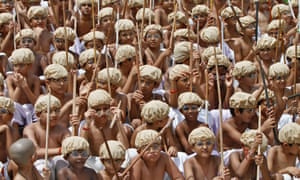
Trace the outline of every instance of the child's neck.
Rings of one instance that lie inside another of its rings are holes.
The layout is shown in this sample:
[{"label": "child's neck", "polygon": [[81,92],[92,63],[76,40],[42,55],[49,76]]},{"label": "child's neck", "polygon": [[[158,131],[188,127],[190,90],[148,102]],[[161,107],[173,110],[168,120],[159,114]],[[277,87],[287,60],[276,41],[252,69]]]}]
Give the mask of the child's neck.
[{"label": "child's neck", "polygon": [[91,19],[92,15],[87,15],[81,14],[80,19],[80,20],[87,21],[91,21],[92,19],[92,17]]},{"label": "child's neck", "polygon": [[239,87],[243,92],[252,93],[253,85],[251,84],[247,84],[241,83],[240,82]]},{"label": "child's neck", "polygon": [[26,179],[37,179],[36,175],[33,169],[34,167],[31,165],[27,165],[25,166],[19,167],[18,173]]},{"label": "child's neck", "polygon": [[73,167],[74,166],[69,166],[70,170],[76,174],[79,174],[84,171],[84,166],[83,166],[79,168]]},{"label": "child's neck", "polygon": [[195,157],[198,163],[201,164],[202,167],[205,166],[209,165],[208,164],[208,162],[210,162],[212,156],[206,157],[201,157],[201,156],[197,154]]}]

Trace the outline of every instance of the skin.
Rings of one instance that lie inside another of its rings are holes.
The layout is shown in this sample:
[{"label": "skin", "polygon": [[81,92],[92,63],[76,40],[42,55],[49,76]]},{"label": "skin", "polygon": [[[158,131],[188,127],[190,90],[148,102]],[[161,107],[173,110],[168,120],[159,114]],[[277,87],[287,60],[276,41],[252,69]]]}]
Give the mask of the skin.
[{"label": "skin", "polygon": [[130,174],[130,176],[132,180],[141,180],[141,179],[145,180],[158,179],[163,179],[165,172],[167,172],[171,178],[172,179],[184,179],[184,178],[168,155],[162,152],[158,151],[149,150],[144,153],[144,154],[141,159],[140,158],[132,168]]},{"label": "skin", "polygon": [[235,111],[235,116],[227,120],[222,124],[223,135],[224,143],[223,141],[224,150],[227,150],[235,148],[240,148],[242,144],[240,140],[241,134],[248,128],[252,129],[256,129],[257,127],[257,116],[255,115],[255,111],[251,112],[246,111],[245,109],[241,114],[236,108]]},{"label": "skin", "polygon": [[[220,158],[216,156],[212,156],[211,153],[214,147],[214,143],[213,143],[209,145],[198,146],[200,145],[192,145],[192,149],[196,154],[197,155],[193,157],[186,160],[184,164],[184,174],[185,178],[191,180],[195,179],[199,180],[212,179],[218,174],[219,170]],[[203,140],[203,142],[206,141],[212,141],[210,140]]]},{"label": "skin", "polygon": [[117,140],[119,141],[127,148],[129,145],[127,138],[128,137],[123,137],[117,126],[113,126],[113,128],[109,127],[111,123],[112,114],[110,109],[110,105],[103,104],[91,108],[86,111],[85,114],[85,123],[82,127],[80,131],[80,136],[85,138],[90,144],[90,147],[91,155],[96,156],[98,156],[98,153],[100,146],[104,141],[104,139],[101,132],[101,129],[103,129],[103,133],[105,134],[106,140]]},{"label": "skin", "polygon": [[[162,135],[164,151],[168,153],[171,157],[172,156],[176,157],[178,151],[174,139],[171,128],[167,128]],[[137,133],[141,131],[146,129],[150,129],[154,130],[159,131],[164,127],[168,120],[168,118],[166,118],[162,120],[158,120],[151,124],[147,123],[145,123],[135,129],[132,135],[131,140],[130,142],[132,147],[134,147],[135,141],[135,140]]]},{"label": "skin", "polygon": [[83,179],[96,180],[98,179],[97,175],[94,170],[90,169],[91,168],[84,167],[84,164],[87,159],[87,156],[86,158],[81,156],[81,155],[78,157],[74,157],[70,154],[68,155],[67,155],[66,159],[69,163],[69,166],[63,168],[58,171],[58,180],[67,180],[71,179],[78,180]]},{"label": "skin", "polygon": [[278,173],[282,174],[286,173],[290,174],[294,176],[299,176],[300,174],[300,170],[295,168],[296,159],[298,155],[299,149],[299,145],[295,144],[290,145],[286,143],[281,143],[283,144],[274,146],[269,150],[267,160],[268,166],[271,173]]},{"label": "skin", "polygon": [[40,94],[40,82],[39,78],[31,73],[32,64],[15,64],[13,70],[14,68],[14,74],[10,76],[7,77],[6,81],[9,94],[9,97],[13,99],[15,101],[20,103],[21,104],[35,104],[35,102],[37,98]]},{"label": "skin", "polygon": [[[36,114],[39,118],[39,122],[31,124],[25,127],[24,131],[23,132],[23,136],[30,139],[34,144],[36,148],[37,156],[37,158],[43,158],[45,154],[46,150],[45,150],[46,128],[47,114],[46,110],[44,111]],[[70,136],[70,133],[68,129],[60,125],[58,125],[59,109],[57,109],[51,108],[50,120],[50,124],[48,152],[48,156],[51,157],[56,155],[60,155],[60,150],[61,144],[64,138]]]},{"label": "skin", "polygon": [[189,154],[193,153],[192,147],[188,142],[188,137],[192,130],[193,130],[198,127],[203,126],[207,126],[206,124],[202,123],[197,120],[198,112],[200,111],[196,110],[197,111],[189,109],[188,111],[185,111],[181,109],[181,113],[185,116],[185,119],[179,123],[176,127],[175,131],[176,135],[179,140],[181,145],[184,149],[185,152]]}]

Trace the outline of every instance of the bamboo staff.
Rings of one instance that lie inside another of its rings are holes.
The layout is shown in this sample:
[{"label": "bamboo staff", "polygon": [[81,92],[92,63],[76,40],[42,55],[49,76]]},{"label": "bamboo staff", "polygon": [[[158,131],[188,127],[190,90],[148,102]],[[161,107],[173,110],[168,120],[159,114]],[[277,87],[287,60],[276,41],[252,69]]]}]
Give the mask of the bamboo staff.
[{"label": "bamboo staff", "polygon": [[121,177],[124,177],[127,173],[135,164],[144,154],[148,149],[156,140],[159,136],[161,136],[164,132],[171,124],[173,120],[174,119],[169,119],[169,120],[166,125],[162,128],[155,138],[153,138],[153,140],[149,142],[150,143],[145,146],[145,147],[139,154],[130,164],[126,169],[122,172]]},{"label": "bamboo staff", "polygon": [[[75,69],[73,72],[73,92],[72,97],[73,95],[72,100],[72,114],[75,115],[77,114],[76,105],[76,95],[77,79],[77,72]],[[78,125],[73,125],[72,128],[72,136],[77,136],[78,134]]]},{"label": "bamboo staff", "polygon": [[119,26],[120,14],[119,10],[120,12],[119,6],[117,6],[117,21],[118,25],[116,27],[116,49],[118,49],[119,45]]},{"label": "bamboo staff", "polygon": [[258,32],[259,18],[259,1],[257,0],[255,0],[256,12],[256,22],[255,27],[256,25],[255,29],[256,27],[255,34],[255,40],[257,43],[258,39]]},{"label": "bamboo staff", "polygon": [[122,16],[122,18],[125,18],[126,13],[128,4],[128,0],[125,0],[123,11]]},{"label": "bamboo staff", "polygon": [[136,58],[137,75],[138,83],[138,89],[142,88],[141,87],[141,83],[140,72],[140,66],[139,68],[140,63],[143,63],[142,57],[141,46],[141,40],[139,31],[138,26],[136,23],[136,27],[138,42],[138,58]]},{"label": "bamboo staff", "polygon": [[[189,26],[188,30],[187,28],[188,32],[188,38],[190,41],[190,50],[189,55],[190,53],[189,66],[190,72],[194,71],[193,70],[193,60],[194,62],[193,53],[193,42],[190,36],[191,32],[191,27]],[[189,89],[191,93],[193,90],[193,77],[191,73],[190,78],[190,85]]]},{"label": "bamboo staff", "polygon": [[218,61],[216,53],[216,49],[214,46],[214,54],[216,62],[215,66],[216,70],[217,87],[218,98],[219,104],[219,111],[220,115],[219,122],[220,126],[219,130],[220,136],[220,151],[221,161],[221,165],[222,177],[224,174],[224,165],[223,144],[223,133],[222,126],[223,122],[222,107],[222,103],[220,87],[220,83],[218,67]]},{"label": "bamboo staff", "polygon": [[68,41],[67,36],[66,21],[66,14],[65,10],[66,12],[65,7],[66,9],[65,4],[66,3],[62,3],[63,5],[63,12],[64,26],[64,37],[65,43],[64,41],[65,45],[66,59],[66,63],[68,68],[69,67],[68,56]]},{"label": "bamboo staff", "polygon": [[119,176],[118,177],[118,172],[113,158],[111,153],[109,145],[108,146],[107,140],[105,134],[102,127],[101,129],[100,127],[100,131],[101,133],[106,147],[109,155],[109,157],[111,161],[113,168],[114,169],[117,180],[121,180]]},{"label": "bamboo staff", "polygon": [[178,6],[177,1],[173,2],[175,3],[174,6],[174,18],[173,20],[171,33],[170,37],[169,48],[172,48],[173,46],[174,36],[173,38],[176,27],[176,15],[178,10]]},{"label": "bamboo staff", "polygon": [[[258,126],[258,132],[261,133],[261,105],[259,105],[259,111]],[[259,180],[260,179],[259,175],[260,177],[260,167],[261,166],[257,165],[257,170],[256,179]],[[260,155],[261,153],[261,146],[259,143],[258,149],[258,153],[256,154]]]},{"label": "bamboo staff", "polygon": [[[115,113],[111,122],[110,127],[110,128],[114,128],[113,127],[117,119],[117,114],[119,113]],[[118,104],[117,109],[119,110],[122,102],[120,101]]]},{"label": "bamboo staff", "polygon": [[52,13],[54,20],[54,24],[57,26],[59,26],[58,20],[56,14],[54,6],[52,0],[48,0],[50,5],[50,8],[53,14]]},{"label": "bamboo staff", "polygon": [[49,87],[48,89],[48,101],[47,112],[46,127],[46,135],[45,150],[45,157],[44,155],[45,161],[45,168],[48,169],[48,151],[49,147],[48,149],[49,141],[49,132],[50,120],[51,108],[50,110],[51,106],[50,108],[51,104],[51,91]]}]

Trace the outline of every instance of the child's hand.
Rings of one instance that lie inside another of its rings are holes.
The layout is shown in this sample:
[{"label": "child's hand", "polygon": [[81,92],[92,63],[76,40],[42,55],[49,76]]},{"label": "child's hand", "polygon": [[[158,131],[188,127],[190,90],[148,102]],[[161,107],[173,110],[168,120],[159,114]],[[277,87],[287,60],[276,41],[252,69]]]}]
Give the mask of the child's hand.
[{"label": "child's hand", "polygon": [[49,180],[50,178],[51,172],[49,168],[44,167],[42,170],[43,175],[43,179],[45,180]]},{"label": "child's hand", "polygon": [[262,132],[264,132],[268,130],[272,129],[276,127],[276,123],[275,118],[269,118],[263,123],[261,128]]},{"label": "child's hand", "polygon": [[294,175],[292,176],[300,177],[300,169],[299,169],[296,167],[292,166],[287,168],[289,174]]},{"label": "child's hand", "polygon": [[90,125],[90,123],[94,120],[96,112],[94,109],[88,109],[84,114],[87,126],[88,125]]},{"label": "child's hand", "polygon": [[229,73],[228,71],[225,76],[225,83],[227,88],[231,88],[233,84],[232,71],[231,69]]},{"label": "child's hand", "polygon": [[7,129],[8,131],[9,126],[8,128],[8,125],[4,124],[5,125],[1,125],[0,128],[0,133],[5,132]]},{"label": "child's hand", "polygon": [[143,101],[144,96],[142,92],[143,91],[137,90],[133,93],[133,96],[132,97],[135,102],[139,104],[144,103],[144,99]]},{"label": "child's hand", "polygon": [[212,179],[215,180],[229,180],[231,177],[230,170],[228,168],[224,167],[223,170],[223,172],[218,173],[221,174],[223,173],[223,175],[217,176]]},{"label": "child's hand", "polygon": [[80,84],[79,93],[79,95],[83,97],[87,97],[89,92],[93,89],[93,83],[89,82],[85,80]]},{"label": "child's hand", "polygon": [[76,114],[71,114],[69,115],[70,119],[70,122],[72,126],[77,127],[79,126],[80,122],[79,116]]},{"label": "child's hand", "polygon": [[262,134],[259,132],[256,133],[256,134],[254,143],[251,149],[255,151],[257,150],[258,146],[258,145],[262,144]]},{"label": "child's hand", "polygon": [[261,166],[263,165],[264,159],[263,155],[261,154],[259,155],[255,155],[255,161],[256,165]]},{"label": "child's hand", "polygon": [[173,146],[170,146],[167,153],[172,157],[177,157],[177,152],[178,154],[177,148]]},{"label": "child's hand", "polygon": [[27,86],[27,82],[25,77],[19,73],[14,73],[13,79],[17,86],[22,87],[26,87]]}]

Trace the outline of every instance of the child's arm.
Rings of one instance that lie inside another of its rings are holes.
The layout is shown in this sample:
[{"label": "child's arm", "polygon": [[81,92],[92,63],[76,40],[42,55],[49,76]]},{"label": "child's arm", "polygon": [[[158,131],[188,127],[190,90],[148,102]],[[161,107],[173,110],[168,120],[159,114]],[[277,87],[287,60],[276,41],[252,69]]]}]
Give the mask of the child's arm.
[{"label": "child's arm", "polygon": [[272,173],[276,173],[275,170],[274,164],[276,161],[274,160],[278,157],[275,156],[277,156],[277,152],[276,150],[277,146],[273,146],[268,152],[267,161],[267,165],[270,172],[270,173],[274,174]]},{"label": "child's arm", "polygon": [[173,180],[177,179],[178,180],[184,180],[184,179],[183,175],[182,175],[173,161],[168,155],[161,153],[162,155],[161,157],[165,159],[163,159],[165,162],[166,166],[166,170],[169,175],[171,178]]},{"label": "child's arm", "polygon": [[134,65],[131,70],[127,80],[121,91],[122,92],[126,94],[130,92],[133,92],[134,87],[135,83],[136,81],[137,83],[137,66]]},{"label": "child's arm", "polygon": [[269,170],[267,165],[267,161],[264,155],[260,154],[262,155],[256,155],[255,158],[256,165],[259,165],[261,174],[262,174],[262,178],[265,180],[271,180],[271,178]]},{"label": "child's arm", "polygon": [[[36,149],[37,158],[39,159],[44,157],[46,150],[45,148],[41,148],[37,141],[36,137],[35,136],[35,129],[31,128],[33,126],[29,126],[25,127],[25,128],[23,132],[23,136],[26,138],[30,139],[33,143],[35,145]],[[49,148],[48,150],[48,154],[49,158],[51,156],[60,155],[61,153],[61,148],[59,147],[55,148]]]},{"label": "child's arm", "polygon": [[167,146],[168,144],[168,149],[167,153],[172,157],[177,157],[178,150],[176,144],[176,142],[175,142],[171,127],[169,127],[169,129],[168,127],[163,135],[165,134],[165,137],[168,143]]},{"label": "child's arm", "polygon": [[247,155],[242,161],[240,161],[239,156],[240,156],[239,152],[235,152],[230,155],[230,164],[234,173],[238,178],[242,178],[248,173],[249,167],[251,163],[254,159],[254,155],[252,152],[251,155]]},{"label": "child's arm", "polygon": [[142,169],[145,168],[146,168],[144,163],[141,159],[137,161],[135,165],[131,168],[130,173],[130,179],[133,180],[141,180],[143,176],[142,175]]},{"label": "child's arm", "polygon": [[241,133],[239,132],[234,128],[227,122],[226,122],[222,124],[223,133],[229,136],[229,137],[232,141],[241,145],[240,136],[241,138]]},{"label": "child's arm", "polygon": [[3,125],[1,125],[0,128],[0,134],[5,133],[6,137],[6,148],[7,152],[9,152],[9,148],[10,146],[13,142],[13,136],[9,126],[5,124]]},{"label": "child's arm", "polygon": [[184,164],[184,176],[186,180],[195,180],[195,177],[193,176],[195,176],[193,171],[194,171],[193,165],[192,164],[190,160],[189,162],[189,159],[185,161]]},{"label": "child's arm", "polygon": [[37,99],[40,94],[40,82],[39,77],[38,79],[35,75],[32,80],[33,80],[33,89],[31,89],[28,85],[28,79],[24,78],[23,81],[22,83],[21,81],[21,87],[24,92],[28,98],[31,103],[31,104],[35,104],[35,103]]},{"label": "child's arm", "polygon": [[0,52],[11,52],[13,49],[13,44],[12,44],[14,41],[14,28],[17,26],[12,22],[10,22],[9,25],[9,30],[7,34],[2,41],[0,45]]},{"label": "child's arm", "polygon": [[64,168],[62,168],[62,169],[58,171],[57,175],[57,179],[60,180],[68,180],[68,174],[67,170],[68,172],[67,167]]},{"label": "child's arm", "polygon": [[176,126],[175,132],[180,142],[183,147],[185,152],[189,154],[193,153],[192,148],[191,150],[191,146],[188,142],[186,137],[185,136],[184,130],[184,126],[182,122],[180,123]]}]

